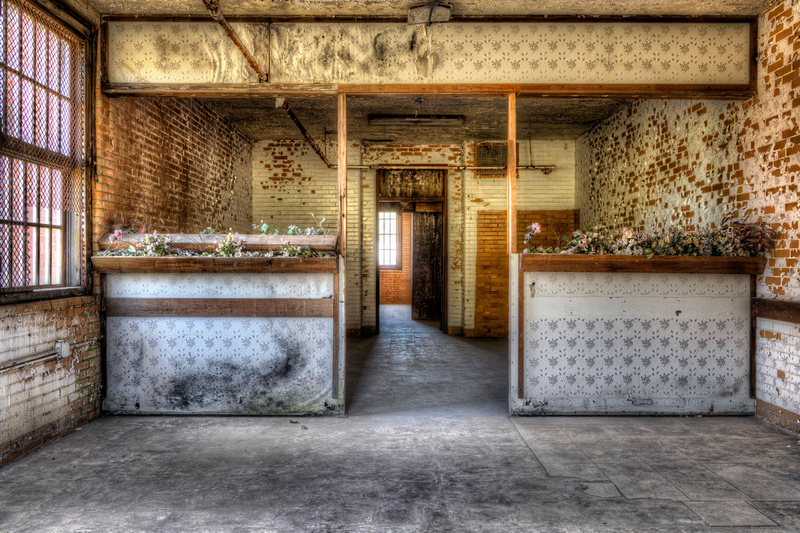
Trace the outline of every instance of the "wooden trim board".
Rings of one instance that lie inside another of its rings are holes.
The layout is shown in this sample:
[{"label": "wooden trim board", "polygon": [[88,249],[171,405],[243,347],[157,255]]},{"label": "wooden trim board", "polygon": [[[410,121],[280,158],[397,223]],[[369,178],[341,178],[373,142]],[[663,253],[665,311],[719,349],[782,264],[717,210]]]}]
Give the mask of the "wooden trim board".
[{"label": "wooden trim board", "polygon": [[96,272],[108,274],[113,273],[335,273],[338,269],[336,257],[316,258],[242,258],[181,256],[147,257],[92,256],[92,263]]},{"label": "wooden trim board", "polygon": [[800,324],[800,302],[796,301],[790,301],[772,300],[757,298],[753,298],[752,305],[753,316],[757,318],[767,319]]},{"label": "wooden trim board", "polygon": [[599,255],[561,254],[523,254],[522,259],[523,269],[528,272],[598,272],[657,273],[729,274],[761,275],[766,265],[766,257],[703,257],[681,256],[656,256],[649,259],[643,256]]},{"label": "wooden trim board", "polygon": [[248,298],[236,299],[175,298],[106,298],[105,302],[106,316],[123,317],[279,317],[334,317],[334,302],[333,298],[321,299],[271,299],[267,298],[255,299]]}]

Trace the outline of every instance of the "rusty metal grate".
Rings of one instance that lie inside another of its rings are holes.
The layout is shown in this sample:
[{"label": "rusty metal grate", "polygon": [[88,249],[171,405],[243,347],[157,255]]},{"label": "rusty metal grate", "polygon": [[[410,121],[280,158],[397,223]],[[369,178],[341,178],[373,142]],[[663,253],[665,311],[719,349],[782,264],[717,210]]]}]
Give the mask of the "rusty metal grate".
[{"label": "rusty metal grate", "polygon": [[85,134],[85,42],[33,6],[13,0],[0,0],[0,89],[2,100],[2,123],[0,127],[0,272],[0,287],[4,292],[79,285],[85,280],[84,236],[85,232],[85,175],[86,163]]},{"label": "rusty metal grate", "polygon": [[508,147],[506,143],[478,143],[476,149],[476,166],[481,167],[502,167],[502,169],[480,169],[476,170],[477,176],[480,177],[503,178],[507,176],[505,169],[507,162]]}]

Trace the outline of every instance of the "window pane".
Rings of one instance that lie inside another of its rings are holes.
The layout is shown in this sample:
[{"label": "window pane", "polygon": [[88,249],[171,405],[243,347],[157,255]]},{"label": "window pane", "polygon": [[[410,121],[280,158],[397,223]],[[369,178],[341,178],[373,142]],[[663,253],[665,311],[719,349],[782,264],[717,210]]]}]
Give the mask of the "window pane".
[{"label": "window pane", "polygon": [[26,282],[25,273],[25,246],[26,240],[23,226],[11,226],[11,258],[12,262],[11,271],[11,286],[16,287],[20,287],[25,286]]},{"label": "window pane", "polygon": [[11,287],[11,266],[10,262],[11,254],[10,227],[6,225],[0,225],[0,287]]},{"label": "window pane", "polygon": [[34,91],[32,83],[26,79],[22,79],[21,84],[21,139],[30,144],[34,144],[34,124],[33,120],[34,100]]},{"label": "window pane", "polygon": [[48,56],[47,51],[47,31],[45,27],[40,24],[37,24],[35,29],[36,45],[35,59],[36,69],[36,81],[43,85],[46,85],[48,81],[47,72],[47,60]]},{"label": "window pane", "polygon": [[64,206],[62,204],[62,194],[63,188],[62,173],[57,170],[52,170],[51,173],[52,178],[51,189],[51,199],[50,204],[52,216],[51,224],[55,225],[62,225],[62,215]]},{"label": "window pane", "polygon": [[47,149],[53,152],[58,152],[60,148],[59,136],[60,128],[59,116],[60,104],[59,98],[54,94],[48,94],[48,109],[47,132],[48,141],[47,144]]},{"label": "window pane", "polygon": [[66,42],[62,41],[61,46],[61,94],[68,98],[71,98],[71,78],[69,68],[70,63],[69,58],[70,55],[69,50],[69,46]]},{"label": "window pane", "polygon": [[25,192],[27,199],[26,222],[38,222],[39,201],[38,170],[37,166],[28,163],[26,170],[26,181]]},{"label": "window pane", "polygon": [[48,228],[39,228],[39,259],[38,263],[39,275],[39,285],[50,285],[50,276],[51,230]]},{"label": "window pane", "polygon": [[34,78],[34,24],[29,15],[22,13],[20,17],[21,41],[21,59],[22,73],[29,78]]},{"label": "window pane", "polygon": [[8,66],[15,70],[19,70],[19,45],[20,41],[19,32],[19,12],[14,6],[8,6],[6,37],[6,43],[8,58]]},{"label": "window pane", "polygon": [[47,95],[45,89],[41,87],[37,87],[36,90],[35,103],[36,107],[35,124],[35,139],[36,145],[42,148],[47,148],[47,113],[48,109],[47,100]]},{"label": "window pane", "polygon": [[[11,197],[10,190],[10,167],[8,159],[5,157],[0,157],[0,219],[8,219],[10,215],[10,201]],[[6,248],[0,248],[0,250],[4,250]]]},{"label": "window pane", "polygon": [[52,236],[51,261],[51,279],[50,283],[55,284],[64,284],[63,273],[62,257],[63,255],[63,232],[59,229],[52,229]]},{"label": "window pane", "polygon": [[19,77],[15,74],[9,72],[7,75],[6,84],[7,94],[6,109],[4,125],[6,133],[11,137],[20,138],[20,86]]},{"label": "window pane", "polygon": [[25,260],[26,284],[28,286],[34,286],[38,284],[37,252],[38,250],[38,233],[35,227],[29,227],[26,228],[25,243],[25,252],[24,250]]},{"label": "window pane", "polygon": [[52,32],[48,32],[48,68],[49,76],[48,85],[51,90],[58,91],[59,87],[60,70],[59,61],[60,39]]},{"label": "window pane", "polygon": [[41,215],[41,222],[48,225],[51,221],[51,195],[50,170],[45,167],[40,167],[40,193]]},{"label": "window pane", "polygon": [[24,205],[25,201],[24,196],[24,165],[19,161],[14,159],[12,173],[12,197],[11,201],[12,219],[19,222],[24,222]]},{"label": "window pane", "polygon": [[70,141],[71,127],[71,122],[69,110],[70,110],[69,102],[64,99],[61,103],[61,112],[60,116],[61,126],[61,153],[66,156],[71,155]]}]

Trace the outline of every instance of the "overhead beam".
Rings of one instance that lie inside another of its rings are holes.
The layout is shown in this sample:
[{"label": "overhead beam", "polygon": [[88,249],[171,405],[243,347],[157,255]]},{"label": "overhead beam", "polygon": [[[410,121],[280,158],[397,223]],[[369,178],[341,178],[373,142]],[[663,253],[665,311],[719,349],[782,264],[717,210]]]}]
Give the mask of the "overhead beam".
[{"label": "overhead beam", "polygon": [[327,97],[335,97],[338,93],[338,86],[330,84],[280,84],[276,83],[226,84],[217,84],[213,83],[199,84],[113,83],[104,83],[101,90],[107,96],[140,96],[163,97],[204,98],[210,99],[217,98],[229,99],[233,98],[276,97],[300,97],[304,98]]},{"label": "overhead beam", "polygon": [[520,98],[596,98],[619,99],[699,98],[708,99],[746,99],[757,93],[756,85],[666,84],[381,84],[340,84],[337,91],[353,96],[371,96],[404,97],[417,96],[466,97],[504,97],[513,92]]},{"label": "overhead beam", "polygon": [[560,85],[544,84],[476,84],[472,85],[450,84],[288,84],[261,83],[257,84],[213,84],[104,83],[102,89],[103,93],[110,96],[163,96],[199,98],[301,97],[306,98],[334,96],[338,94],[372,97],[491,97],[504,98],[511,93],[516,93],[518,98],[587,98],[610,99],[661,99],[668,98],[697,99],[746,99],[757,93],[752,85],[632,85],[564,84]]},{"label": "overhead beam", "polygon": [[263,70],[244,44],[240,39],[235,31],[225,18],[221,11],[219,4],[219,0],[202,0],[212,18],[220,24],[226,34],[231,40],[237,48],[243,55],[251,67],[256,73],[259,78],[260,82],[268,82],[268,74]]},{"label": "overhead beam", "polygon": [[507,213],[507,249],[509,254],[513,254],[517,253],[517,162],[517,135],[516,94],[512,93],[508,95],[508,114],[507,121],[508,125],[507,146],[507,200],[508,204]]}]

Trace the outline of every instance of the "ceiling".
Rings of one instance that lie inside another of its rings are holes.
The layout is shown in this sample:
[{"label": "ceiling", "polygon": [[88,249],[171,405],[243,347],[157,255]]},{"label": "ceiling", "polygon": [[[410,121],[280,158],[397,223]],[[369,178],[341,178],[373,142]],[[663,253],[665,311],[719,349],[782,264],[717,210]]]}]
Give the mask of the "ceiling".
[{"label": "ceiling", "polygon": [[[450,144],[472,139],[485,140],[501,140],[507,138],[507,100],[503,98],[385,98],[349,97],[347,103],[348,138],[358,140],[411,143]],[[623,100],[577,99],[517,99],[518,138],[551,139],[575,139],[598,122],[628,104]],[[257,99],[209,99],[204,102],[235,124],[253,140],[303,139],[302,135],[283,109],[277,106],[275,98]],[[337,104],[335,98],[298,99],[289,99],[289,104],[298,119],[316,140],[335,139],[337,134]],[[465,117],[461,126],[375,126],[368,123],[369,115],[454,115]]]},{"label": "ceiling", "polygon": [[[776,4],[777,0],[537,0],[451,0],[453,17],[487,17],[547,15],[578,16],[755,16],[770,6]],[[377,17],[402,18],[407,16],[409,6],[421,0],[220,0],[221,11],[227,16],[278,17],[318,17],[322,18],[345,17]],[[202,0],[87,0],[104,15],[206,15]]]},{"label": "ceiling", "polygon": [[[497,140],[506,139],[507,104],[505,98],[427,98],[417,102],[414,98],[379,98],[349,97],[348,102],[348,138],[389,142],[450,144],[470,139]],[[453,18],[486,17],[495,18],[551,15],[584,17],[603,16],[752,17],[780,1],[778,0],[451,0]],[[631,102],[624,100],[582,99],[519,99],[517,105],[518,138],[574,139]],[[221,11],[228,17],[247,17],[276,18],[307,17],[322,19],[362,17],[372,19],[380,18],[401,19],[407,16],[409,6],[422,0],[220,0]],[[302,135],[283,110],[275,107],[275,98],[259,99],[207,99],[206,104],[228,119],[254,140],[303,139]],[[104,15],[207,16],[203,0],[87,0]],[[336,138],[336,99],[290,99],[290,104],[298,118],[315,139]],[[462,115],[465,119],[463,125],[454,127],[370,126],[367,121],[369,114],[392,115]]]}]

